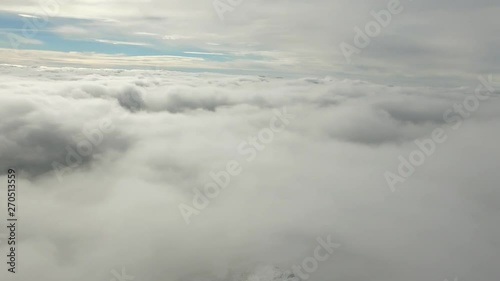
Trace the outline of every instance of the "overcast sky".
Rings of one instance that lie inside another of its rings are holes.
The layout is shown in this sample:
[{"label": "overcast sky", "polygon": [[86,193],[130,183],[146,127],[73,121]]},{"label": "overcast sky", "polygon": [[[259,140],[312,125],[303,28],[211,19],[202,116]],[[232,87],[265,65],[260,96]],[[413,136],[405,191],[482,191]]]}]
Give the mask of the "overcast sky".
[{"label": "overcast sky", "polygon": [[[500,53],[498,16],[500,5],[496,0],[460,1],[400,0],[401,12],[393,15],[391,20],[361,53],[353,55],[351,63],[347,62],[339,46],[343,41],[352,45],[356,26],[362,29],[374,18],[369,12],[387,9],[389,0],[352,1],[348,0],[318,0],[308,1],[286,0],[267,1],[257,0],[242,0],[240,4],[222,11],[222,20],[212,0],[141,0],[133,1],[111,0],[57,0],[45,1],[54,5],[44,5],[35,0],[4,0],[0,4],[1,15],[0,46],[9,49],[12,45],[7,34],[12,33],[23,36],[22,30],[27,21],[34,22],[29,16],[52,15],[46,25],[43,19],[32,37],[24,39],[19,49],[77,52],[74,56],[83,58],[79,60],[58,54],[33,52],[16,54],[36,64],[138,65],[195,71],[205,70],[232,73],[249,73],[267,75],[333,75],[337,77],[358,78],[390,83],[464,84],[464,79],[475,79],[478,74],[498,74]],[[131,56],[174,56],[161,58],[145,58],[129,60]],[[218,7],[227,7],[226,0],[220,0]],[[9,56],[1,60],[12,62],[16,57]],[[89,52],[97,53],[89,59]]]}]

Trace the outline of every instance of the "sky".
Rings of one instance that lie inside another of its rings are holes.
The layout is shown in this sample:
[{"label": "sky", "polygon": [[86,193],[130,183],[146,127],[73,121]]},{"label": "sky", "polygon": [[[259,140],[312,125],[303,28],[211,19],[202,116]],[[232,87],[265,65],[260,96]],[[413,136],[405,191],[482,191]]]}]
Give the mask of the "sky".
[{"label": "sky", "polygon": [[347,59],[340,47],[343,42],[353,46],[357,26],[362,30],[375,18],[371,13],[386,10],[391,1],[382,0],[370,1],[325,0],[303,1],[286,0],[270,1],[235,1],[231,4],[222,0],[214,1],[185,0],[173,1],[150,0],[130,1],[106,0],[102,1],[84,0],[17,1],[6,0],[0,3],[0,45],[8,54],[13,45],[21,50],[14,55],[2,56],[4,63],[11,63],[19,57],[38,65],[86,65],[90,67],[138,67],[159,69],[282,76],[331,76],[393,84],[463,85],[475,80],[479,74],[499,74],[499,46],[497,16],[500,4],[495,0],[457,1],[400,0],[397,14],[392,14],[391,19],[370,41],[369,45]]},{"label": "sky", "polygon": [[[466,1],[382,0],[273,0],[215,0],[0,0],[0,210],[0,280],[27,281],[333,281],[492,281],[500,277],[500,184],[500,125],[499,0]],[[16,273],[9,272],[5,253],[10,253],[5,190],[12,167],[16,172],[17,194]]]}]

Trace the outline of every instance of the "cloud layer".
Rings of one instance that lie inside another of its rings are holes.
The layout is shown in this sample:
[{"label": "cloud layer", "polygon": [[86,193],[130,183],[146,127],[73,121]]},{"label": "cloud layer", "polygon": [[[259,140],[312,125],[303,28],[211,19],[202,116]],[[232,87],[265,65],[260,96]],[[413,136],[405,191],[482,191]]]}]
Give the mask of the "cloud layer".
[{"label": "cloud layer", "polygon": [[[500,244],[498,172],[500,119],[498,91],[469,116],[458,130],[450,129],[442,114],[473,94],[476,83],[467,88],[401,87],[329,78],[282,79],[269,77],[129,70],[95,70],[71,68],[21,67],[2,65],[0,69],[0,171],[15,165],[20,173],[19,280],[109,280],[113,278],[111,271],[124,269],[138,280],[256,280],[286,280],[288,270],[313,254],[318,238],[329,235],[342,246],[311,275],[311,280],[405,280],[409,281],[442,280],[459,276],[461,280],[495,280],[500,274],[497,264]],[[385,171],[397,169],[400,155],[407,157],[416,147],[413,140],[428,137],[436,127],[445,127],[450,138],[392,194],[384,176]],[[243,171],[187,226],[179,210],[178,205],[192,203],[194,188],[201,188],[211,181],[210,172],[223,170],[229,160],[240,161]],[[238,146],[267,127],[275,109],[283,108],[295,116],[294,120],[249,162],[238,151]],[[61,182],[53,171],[53,162],[65,163],[70,149],[76,150],[88,132],[96,131],[103,120],[109,120],[113,127],[80,163],[65,171]],[[0,244],[3,253],[8,245]]]}]

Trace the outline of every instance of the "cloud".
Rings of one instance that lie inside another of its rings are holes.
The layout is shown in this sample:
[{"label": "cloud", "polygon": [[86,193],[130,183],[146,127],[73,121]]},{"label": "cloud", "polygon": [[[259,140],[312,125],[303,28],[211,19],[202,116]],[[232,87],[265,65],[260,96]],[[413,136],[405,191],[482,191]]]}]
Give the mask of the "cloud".
[{"label": "cloud", "polygon": [[157,37],[155,36],[160,36],[159,34],[146,32],[135,32],[135,34],[140,35],[149,36],[153,36]]},{"label": "cloud", "polygon": [[[383,176],[386,170],[397,167],[399,155],[407,156],[416,147],[413,140],[429,136],[436,127],[448,125],[439,118],[447,109],[474,93],[475,83],[466,88],[402,87],[326,77],[292,79],[252,76],[141,70],[32,67],[0,65],[0,170],[16,165],[19,173],[19,203],[22,207],[22,226],[19,230],[19,278],[23,280],[110,280],[112,270],[122,270],[142,280],[247,280],[256,276],[284,281],[292,277],[287,271],[314,254],[317,238],[329,235],[342,246],[312,274],[310,280],[441,280],[450,275],[475,280],[492,280],[500,274],[496,261],[500,232],[498,225],[499,207],[498,174],[499,100],[497,92],[465,121],[459,130],[449,130],[449,140],[393,194]],[[212,180],[209,172],[221,171],[231,159],[240,162],[243,170],[198,216],[193,216],[191,225],[186,225],[178,209],[179,204],[192,202],[194,189],[203,187]],[[110,120],[114,126],[82,164],[67,171],[60,182],[51,169],[52,161],[65,161],[68,145],[76,150],[79,141],[88,137],[81,131],[97,129],[101,120]],[[248,155],[239,153],[237,148],[268,127],[276,109],[284,108],[296,117],[261,150],[255,150],[255,161],[246,161]],[[7,277],[7,271],[0,271],[0,278]]]},{"label": "cloud", "polygon": [[150,45],[148,43],[134,42],[117,41],[109,40],[99,39],[95,39],[95,41],[102,43],[117,45],[124,45],[141,46],[146,46]]},{"label": "cloud", "polygon": [[86,29],[74,26],[68,25],[64,25],[66,26],[61,26],[54,29],[53,30],[54,32],[65,35],[82,35],[90,33]]},{"label": "cloud", "polygon": [[37,18],[38,20],[39,17],[31,15],[23,14],[18,14],[18,16],[26,18]]},{"label": "cloud", "polygon": [[[172,67],[173,68],[192,68],[202,65],[203,58],[183,56],[141,56],[129,57],[122,55],[115,55],[94,53],[74,52],[66,52],[66,53],[47,51],[19,50],[13,54],[11,49],[0,49],[0,54],[5,55],[5,63],[10,64],[39,65],[37,66],[70,66],[94,68],[102,67],[107,68],[162,68]],[[214,65],[217,69],[221,66]]]},{"label": "cloud", "polygon": [[[380,83],[414,83],[424,81],[433,86],[444,84],[458,86],[463,80],[473,83],[476,73],[499,73],[498,61],[499,39],[492,35],[498,33],[498,20],[499,2],[494,0],[462,1],[400,1],[403,10],[400,14],[394,15],[390,25],[384,28],[380,35],[372,39],[370,45],[348,64],[339,47],[342,42],[353,42],[356,26],[361,28],[374,19],[371,12],[377,12],[387,7],[388,0],[362,1],[335,0],[293,1],[245,1],[234,7],[224,15],[224,22],[218,17],[212,1],[201,3],[195,0],[181,1],[130,1],[124,2],[109,0],[100,2],[99,8],[93,1],[75,0],[70,2],[60,1],[58,16],[73,19],[85,18],[96,22],[85,26],[102,37],[117,34],[127,42],[141,42],[145,34],[164,34],[167,29],[170,40],[160,40],[154,44],[156,48],[169,50],[173,47],[181,48],[203,46],[207,42],[215,42],[222,45],[207,49],[208,53],[263,52],[281,52],[289,55],[260,59],[268,62],[273,61],[279,71],[285,73],[293,69],[304,75],[332,75],[348,78],[353,76]],[[17,1],[8,0],[0,3],[0,9],[19,13],[36,15],[43,12],[39,4],[29,0]],[[257,63],[261,73],[269,74],[267,66],[254,57],[253,62]],[[292,64],[280,64],[281,58],[295,58]],[[242,65],[226,64],[226,69],[240,70]],[[103,29],[103,19],[109,19]],[[142,32],[136,35],[130,30]],[[470,19],[468,24],[463,19]]]},{"label": "cloud", "polygon": [[121,106],[133,112],[140,110],[144,108],[144,102],[142,96],[142,95],[136,88],[132,87],[128,87],[122,92],[118,95],[118,101]]},{"label": "cloud", "polygon": [[187,39],[192,38],[188,36],[176,35],[166,35],[162,37],[164,38],[162,39],[169,40],[174,40]]},{"label": "cloud", "polygon": [[207,55],[211,55],[222,56],[225,54],[219,53],[215,53],[205,52],[201,52],[190,51],[186,52],[183,53],[187,54],[192,54]]}]

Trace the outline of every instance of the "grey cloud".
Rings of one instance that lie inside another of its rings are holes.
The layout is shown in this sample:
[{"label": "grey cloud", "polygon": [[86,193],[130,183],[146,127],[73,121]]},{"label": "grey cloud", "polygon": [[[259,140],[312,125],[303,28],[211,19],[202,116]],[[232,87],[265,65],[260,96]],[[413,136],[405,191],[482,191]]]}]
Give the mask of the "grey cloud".
[{"label": "grey cloud", "polygon": [[[0,126],[1,137],[0,142],[0,153],[3,159],[0,163],[0,168],[4,174],[9,167],[14,167],[31,176],[39,176],[54,170],[53,163],[57,162],[68,167],[67,158],[71,151],[77,151],[78,145],[82,140],[89,141],[83,133],[84,130],[99,128],[95,120],[88,120],[88,116],[84,117],[78,111],[87,109],[83,107],[76,107],[73,113],[80,116],[74,119],[66,115],[62,121],[58,116],[48,112],[49,109],[56,113],[61,109],[57,103],[51,104],[48,99],[38,97],[34,99],[26,97],[21,98],[11,97],[6,94],[3,99],[4,103],[3,112],[4,117]],[[81,157],[81,167],[87,166],[102,154],[117,151],[124,152],[131,143],[131,139],[125,138],[121,132],[117,131],[107,135],[103,132],[103,140],[97,145],[92,145],[92,154]]]},{"label": "grey cloud", "polygon": [[145,104],[144,103],[141,92],[140,92],[136,89],[132,87],[126,87],[118,96],[118,101],[121,106],[133,112],[140,111],[138,110],[144,109]]}]

